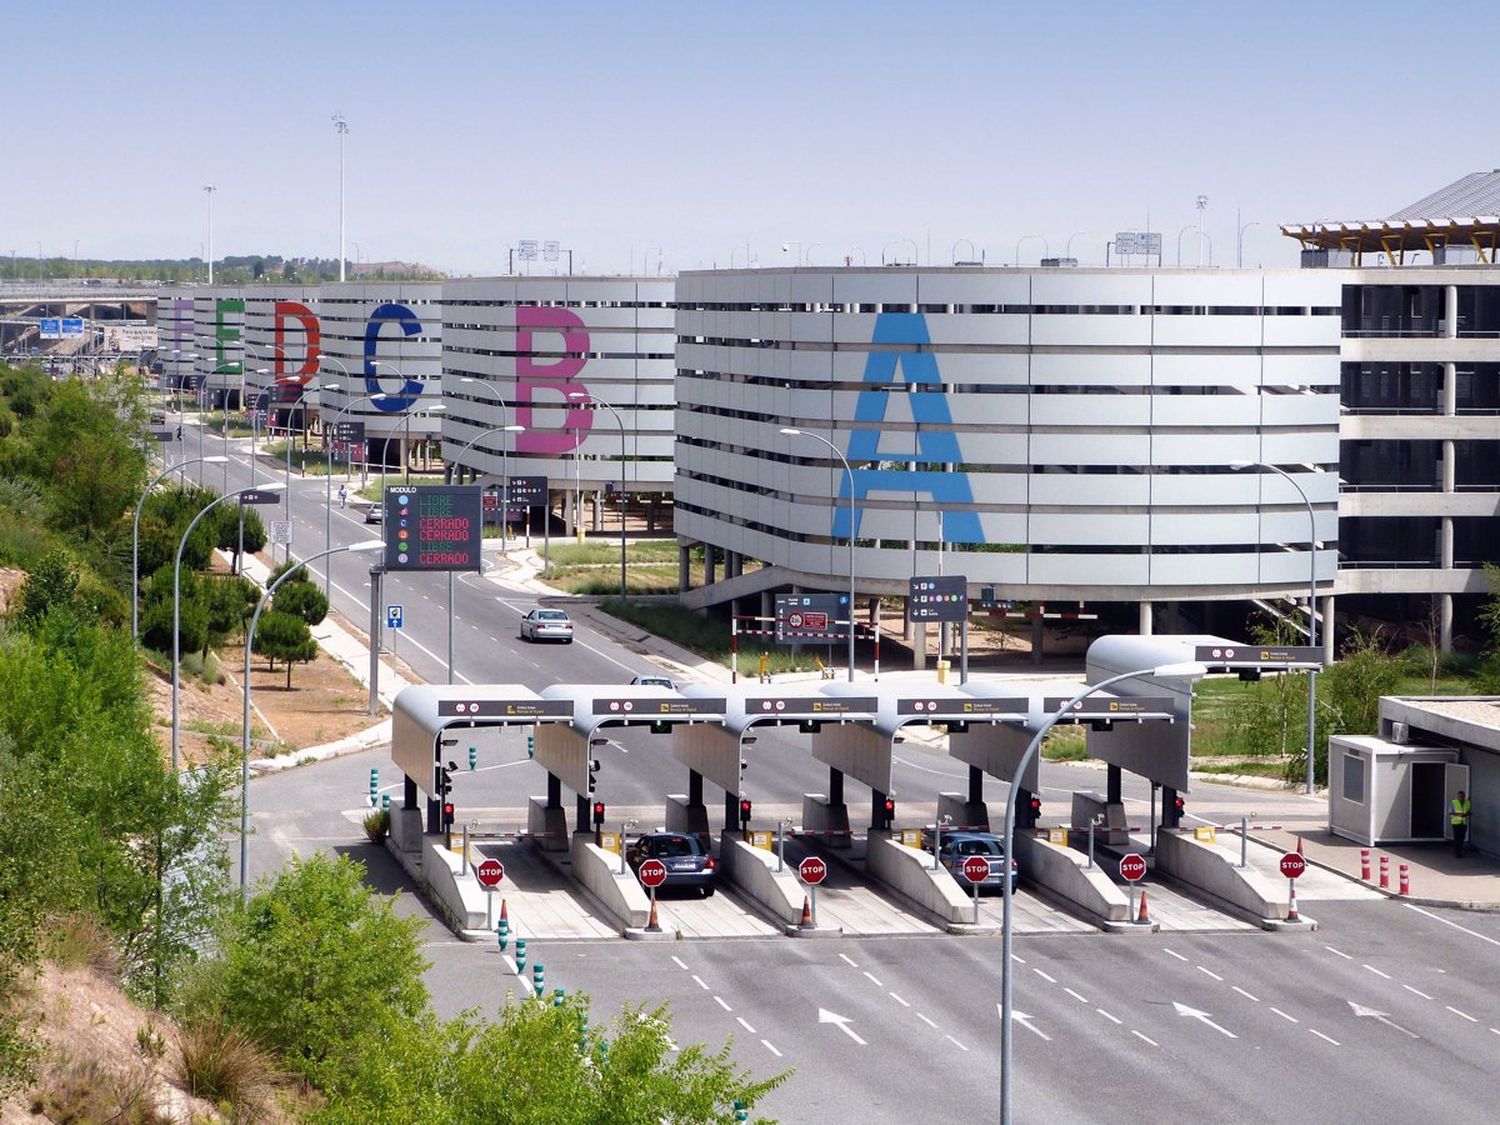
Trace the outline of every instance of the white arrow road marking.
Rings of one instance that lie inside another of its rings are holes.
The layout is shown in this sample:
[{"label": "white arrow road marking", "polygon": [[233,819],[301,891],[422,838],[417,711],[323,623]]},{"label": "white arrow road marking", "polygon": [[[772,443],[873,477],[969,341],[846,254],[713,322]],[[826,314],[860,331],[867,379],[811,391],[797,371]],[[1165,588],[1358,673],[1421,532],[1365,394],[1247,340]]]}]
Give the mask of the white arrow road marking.
[{"label": "white arrow road marking", "polygon": [[1208,1013],[1182,1004],[1174,1001],[1174,1008],[1179,1015],[1196,1019],[1219,1032],[1226,1037],[1233,1039],[1238,1038],[1236,1034],[1219,1025],[1210,1019]]},{"label": "white arrow road marking", "polygon": [[[1036,1027],[1030,1021],[1034,1018],[1022,1012],[1013,1011],[1012,1016],[1014,1021],[1035,1034],[1045,1041],[1051,1041],[1051,1037]],[[1003,1005],[997,1004],[997,1011],[1003,1020]]]},{"label": "white arrow road marking", "polygon": [[836,1024],[841,1030],[858,1044],[864,1046],[868,1043],[863,1039],[848,1026],[850,1021],[848,1017],[836,1014],[820,1007],[818,1014],[818,1020],[820,1024],[829,1023]]},{"label": "white arrow road marking", "polygon": [[1395,1023],[1389,1018],[1389,1014],[1364,1006],[1352,1001],[1348,1002],[1354,1016],[1360,1018],[1372,1018],[1412,1038],[1420,1038],[1419,1035]]}]

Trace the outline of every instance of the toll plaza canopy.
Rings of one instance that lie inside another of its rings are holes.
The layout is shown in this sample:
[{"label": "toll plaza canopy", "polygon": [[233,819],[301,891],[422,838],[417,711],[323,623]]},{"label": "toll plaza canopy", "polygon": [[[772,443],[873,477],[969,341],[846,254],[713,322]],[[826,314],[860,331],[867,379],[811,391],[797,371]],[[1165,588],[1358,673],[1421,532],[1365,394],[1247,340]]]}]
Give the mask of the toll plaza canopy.
[{"label": "toll plaza canopy", "polygon": [[563,702],[545,699],[529,688],[518,684],[494,684],[486,685],[418,685],[405,688],[396,696],[393,706],[392,737],[392,757],[394,764],[428,793],[433,793],[434,767],[440,755],[440,735],[450,727],[497,726],[567,722],[573,718],[573,710]]}]

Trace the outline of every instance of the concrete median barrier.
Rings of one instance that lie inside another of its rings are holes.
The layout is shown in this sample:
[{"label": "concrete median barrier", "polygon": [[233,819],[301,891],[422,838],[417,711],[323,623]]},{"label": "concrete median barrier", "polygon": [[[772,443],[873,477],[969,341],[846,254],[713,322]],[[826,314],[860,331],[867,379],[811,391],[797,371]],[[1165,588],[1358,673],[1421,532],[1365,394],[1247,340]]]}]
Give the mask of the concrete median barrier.
[{"label": "concrete median barrier", "polygon": [[1155,850],[1156,869],[1192,888],[1249,914],[1262,922],[1285,921],[1287,913],[1286,890],[1254,868],[1238,868],[1233,859],[1217,847],[1198,841],[1189,833],[1162,829],[1158,832]]},{"label": "concrete median barrier", "polygon": [[461,875],[462,862],[459,853],[446,848],[441,835],[429,835],[423,839],[422,874],[431,898],[439,907],[450,927],[461,935],[466,931],[485,930],[487,926],[486,894],[472,874]]},{"label": "concrete median barrier", "polygon": [[592,833],[574,833],[571,854],[573,877],[586,888],[624,929],[637,929],[645,927],[649,921],[650,904],[646,893],[629,867],[620,875],[620,856],[599,847],[593,842]]},{"label": "concrete median barrier", "polygon": [[1051,843],[1044,837],[1018,831],[1014,836],[1015,856],[1023,879],[1078,908],[1087,918],[1107,927],[1113,924],[1127,925],[1130,921],[1130,902],[1125,892],[1115,884],[1099,863],[1090,870],[1086,857],[1069,848]]},{"label": "concrete median barrier", "polygon": [[806,889],[797,878],[794,865],[789,865],[781,872],[776,871],[776,855],[725,834],[721,837],[720,858],[722,872],[733,885],[778,920],[788,925],[796,925],[800,922],[802,905]]},{"label": "concrete median barrier", "polygon": [[974,923],[975,911],[972,897],[963,890],[944,867],[933,868],[931,854],[899,843],[872,830],[867,838],[866,867],[870,875],[936,915],[945,923],[969,926]]}]

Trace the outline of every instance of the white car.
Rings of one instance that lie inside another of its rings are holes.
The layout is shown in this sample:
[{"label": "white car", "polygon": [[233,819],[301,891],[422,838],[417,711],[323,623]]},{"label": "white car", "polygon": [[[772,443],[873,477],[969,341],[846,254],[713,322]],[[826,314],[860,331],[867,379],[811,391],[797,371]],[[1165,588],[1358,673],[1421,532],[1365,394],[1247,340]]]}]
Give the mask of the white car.
[{"label": "white car", "polygon": [[519,637],[526,641],[549,640],[558,640],[564,643],[571,643],[573,639],[573,624],[566,611],[539,607],[532,610],[521,618]]},{"label": "white car", "polygon": [[657,686],[676,691],[676,684],[671,678],[660,675],[643,674],[634,676],[630,682],[633,685]]}]

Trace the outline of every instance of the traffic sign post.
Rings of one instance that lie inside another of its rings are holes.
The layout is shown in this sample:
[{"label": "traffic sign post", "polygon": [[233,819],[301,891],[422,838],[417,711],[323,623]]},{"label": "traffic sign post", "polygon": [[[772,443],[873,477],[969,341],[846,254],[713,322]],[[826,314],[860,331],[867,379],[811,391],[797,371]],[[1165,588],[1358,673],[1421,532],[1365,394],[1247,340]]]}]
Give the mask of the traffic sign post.
[{"label": "traffic sign post", "polygon": [[388,604],[386,608],[386,623],[388,628],[398,630],[403,628],[404,620],[404,606],[400,604]]},{"label": "traffic sign post", "polygon": [[975,855],[965,858],[961,866],[961,872],[971,885],[974,901],[974,922],[977,926],[980,920],[979,905],[979,886],[990,874],[989,860],[985,856]]},{"label": "traffic sign post", "polygon": [[1288,911],[1286,921],[1291,922],[1300,922],[1296,899],[1296,881],[1306,870],[1306,863],[1303,855],[1298,852],[1287,852],[1279,859],[1279,868],[1282,875],[1288,879],[1289,889]]},{"label": "traffic sign post", "polygon": [[494,891],[504,879],[504,865],[500,860],[492,858],[486,858],[474,867],[475,877],[487,890]]},{"label": "traffic sign post", "polygon": [[663,884],[667,877],[667,869],[661,861],[654,859],[647,859],[641,863],[637,873],[639,881],[650,891],[650,914],[651,922],[646,929],[659,931],[660,927],[656,920],[656,889]]},{"label": "traffic sign post", "polygon": [[825,880],[827,873],[827,865],[820,857],[810,856],[801,861],[798,867],[798,877],[809,889],[809,928],[813,929],[817,928],[816,911],[816,889]]},{"label": "traffic sign post", "polygon": [[[1121,877],[1133,888],[1143,879],[1147,872],[1147,865],[1145,859],[1138,853],[1131,852],[1125,855],[1119,860],[1119,870]],[[1138,907],[1132,906],[1130,914],[1135,917],[1138,913]]]}]

